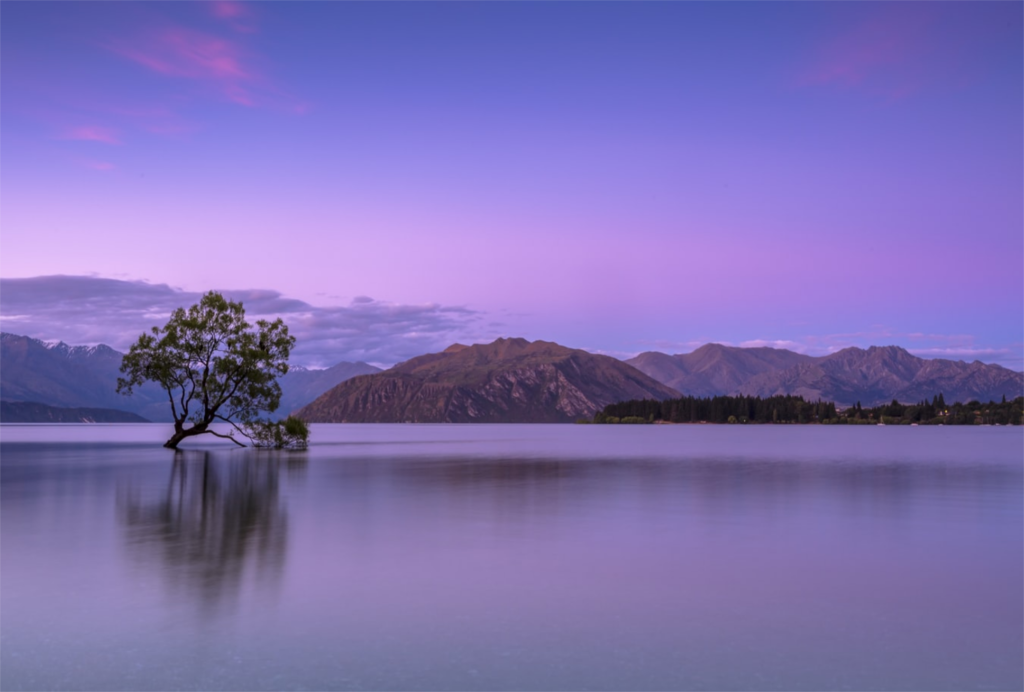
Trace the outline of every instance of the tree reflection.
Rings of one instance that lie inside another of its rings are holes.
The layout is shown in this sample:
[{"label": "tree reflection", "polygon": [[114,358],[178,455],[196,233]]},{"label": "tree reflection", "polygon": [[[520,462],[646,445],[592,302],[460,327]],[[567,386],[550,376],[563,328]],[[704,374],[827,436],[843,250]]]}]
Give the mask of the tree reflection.
[{"label": "tree reflection", "polygon": [[144,498],[136,487],[119,494],[118,502],[130,551],[144,565],[158,569],[175,594],[191,597],[207,613],[235,600],[247,587],[275,586],[279,581],[285,563],[288,528],[287,510],[280,493],[281,469],[284,465],[289,478],[304,472],[306,457],[269,452],[251,452],[227,455],[219,460],[209,452],[178,451],[175,456],[166,488],[158,497]]}]

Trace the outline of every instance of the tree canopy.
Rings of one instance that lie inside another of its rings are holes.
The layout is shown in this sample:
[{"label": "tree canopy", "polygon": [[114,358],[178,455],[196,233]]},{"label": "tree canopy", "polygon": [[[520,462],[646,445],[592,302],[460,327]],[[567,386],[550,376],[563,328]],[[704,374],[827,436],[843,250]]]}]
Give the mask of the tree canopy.
[{"label": "tree canopy", "polygon": [[[123,358],[116,391],[128,395],[145,381],[155,381],[166,391],[174,420],[174,433],[164,446],[174,449],[186,437],[204,434],[225,438],[244,446],[235,435],[240,434],[262,446],[271,440],[274,446],[305,446],[308,429],[293,423],[269,423],[260,419],[262,413],[276,411],[282,392],[276,378],[288,372],[288,359],[295,342],[282,320],[258,320],[253,327],[246,320],[242,303],[227,300],[220,293],[210,291],[196,305],[175,310],[166,324],[141,335]],[[217,423],[229,425],[229,433],[218,432],[210,427]]]}]

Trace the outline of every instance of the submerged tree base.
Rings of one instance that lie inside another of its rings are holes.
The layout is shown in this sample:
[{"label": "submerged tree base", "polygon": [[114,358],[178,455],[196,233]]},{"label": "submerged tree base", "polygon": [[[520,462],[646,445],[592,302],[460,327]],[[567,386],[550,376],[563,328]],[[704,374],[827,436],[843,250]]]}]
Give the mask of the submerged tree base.
[{"label": "submerged tree base", "polygon": [[290,415],[282,421],[255,421],[245,426],[245,434],[251,439],[254,446],[259,447],[281,449],[305,449],[308,445],[309,430],[306,422],[299,418]]},{"label": "submerged tree base", "polygon": [[209,429],[208,425],[204,423],[198,423],[189,428],[184,428],[180,426],[176,426],[176,432],[163,446],[166,448],[177,449],[179,443],[189,437],[205,434],[210,434],[220,438],[227,439],[242,447],[247,446],[232,436],[233,435],[219,433]]},{"label": "submerged tree base", "polygon": [[[242,424],[241,427],[236,426],[236,430],[249,439],[253,446],[259,448],[290,449],[305,449],[308,445],[309,429],[304,420],[289,415],[286,419],[277,421],[258,420]],[[163,447],[177,450],[180,443],[190,437],[206,434],[229,440],[241,447],[248,446],[231,434],[218,433],[204,424],[197,424],[189,428],[178,428],[173,436],[164,443]]]}]

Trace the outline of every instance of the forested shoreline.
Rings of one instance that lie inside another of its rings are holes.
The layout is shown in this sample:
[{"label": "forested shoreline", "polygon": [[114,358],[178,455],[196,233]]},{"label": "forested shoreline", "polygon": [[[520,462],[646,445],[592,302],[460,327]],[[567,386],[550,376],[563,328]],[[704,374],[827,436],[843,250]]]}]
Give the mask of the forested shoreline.
[{"label": "forested shoreline", "polygon": [[930,400],[908,405],[894,401],[886,405],[864,408],[860,403],[840,411],[833,402],[803,400],[801,396],[783,395],[763,398],[748,396],[683,397],[665,400],[634,400],[610,404],[594,416],[593,423],[602,424],[689,423],[736,424],[757,424],[934,425],[1021,425],[1024,412],[1024,397],[983,404],[977,401],[947,405],[941,393]]}]

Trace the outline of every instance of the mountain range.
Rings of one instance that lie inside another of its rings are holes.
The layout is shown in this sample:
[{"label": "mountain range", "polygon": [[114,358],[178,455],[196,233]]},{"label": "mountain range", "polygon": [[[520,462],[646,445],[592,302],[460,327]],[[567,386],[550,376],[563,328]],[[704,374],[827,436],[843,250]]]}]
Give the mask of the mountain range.
[{"label": "mountain range", "polygon": [[133,413],[113,409],[56,407],[34,402],[1,400],[0,405],[0,423],[43,423],[144,423],[149,421]]},{"label": "mountain range", "polygon": [[341,362],[327,369],[308,369],[301,366],[292,366],[287,374],[279,380],[282,390],[282,395],[278,411],[282,415],[296,410],[312,401],[325,392],[354,377],[381,372],[381,369],[363,362]]},{"label": "mountain range", "polygon": [[[89,347],[45,342],[25,336],[3,333],[0,337],[0,399],[21,402],[35,402],[59,408],[91,408],[114,409],[135,414],[151,421],[166,422],[171,420],[166,391],[152,382],[135,389],[133,396],[127,397],[116,393],[116,383],[123,354],[105,345]],[[283,393],[278,413],[287,413],[309,402],[346,379],[355,375],[379,372],[379,368],[363,363],[342,362],[321,371],[294,366],[279,380]]]},{"label": "mountain range", "polygon": [[153,383],[139,388],[133,397],[120,396],[116,391],[116,383],[123,354],[105,345],[90,347],[47,342],[3,332],[0,336],[0,398],[9,401],[35,402],[61,408],[95,408],[114,409],[130,412],[152,421],[170,420],[166,393]]},{"label": "mountain range", "polygon": [[736,393],[742,385],[755,376],[768,372],[783,370],[799,364],[812,361],[811,357],[786,350],[769,348],[734,348],[711,343],[703,346],[690,353],[671,355],[658,352],[646,352],[625,361],[655,379],[687,395],[702,397]]},{"label": "mountain range", "polygon": [[[440,353],[422,355],[383,371],[369,364],[343,362],[322,371],[294,366],[281,380],[282,398],[277,415],[295,411],[311,422],[563,422],[591,416],[608,403],[635,398],[674,398],[682,394],[695,396],[796,394],[808,399],[833,401],[842,407],[853,405],[874,406],[896,400],[910,404],[942,393],[947,402],[987,401],[1024,394],[1024,374],[996,365],[940,359],[921,359],[896,346],[849,348],[818,358],[782,349],[733,347],[710,343],[686,354],[643,353],[626,362],[544,341],[507,338],[488,344],[454,345]],[[122,354],[104,345],[89,347],[50,343],[4,332],[0,337],[0,399],[71,409],[118,409],[161,423],[170,419],[166,393],[153,383],[139,387],[131,398],[118,395],[115,390]],[[38,414],[42,420],[91,415],[20,407],[19,418]]]},{"label": "mountain range", "polygon": [[295,413],[309,422],[429,422],[433,423],[504,422],[556,423],[591,417],[606,405],[621,400],[644,398],[675,398],[679,393],[617,359],[543,341],[512,338],[470,346],[455,344],[442,352],[416,357],[378,374],[351,378]]},{"label": "mountain range", "polygon": [[649,351],[625,362],[685,394],[697,396],[734,395],[768,396],[790,394],[802,396],[806,399],[832,401],[841,406],[849,406],[859,402],[865,406],[876,406],[896,400],[912,404],[942,392],[946,402],[988,401],[1019,396],[1024,390],[1024,374],[991,364],[940,359],[922,359],[897,346],[843,349],[825,356],[813,357],[782,349],[730,347],[718,344],[707,344],[690,353],[671,355]]}]

